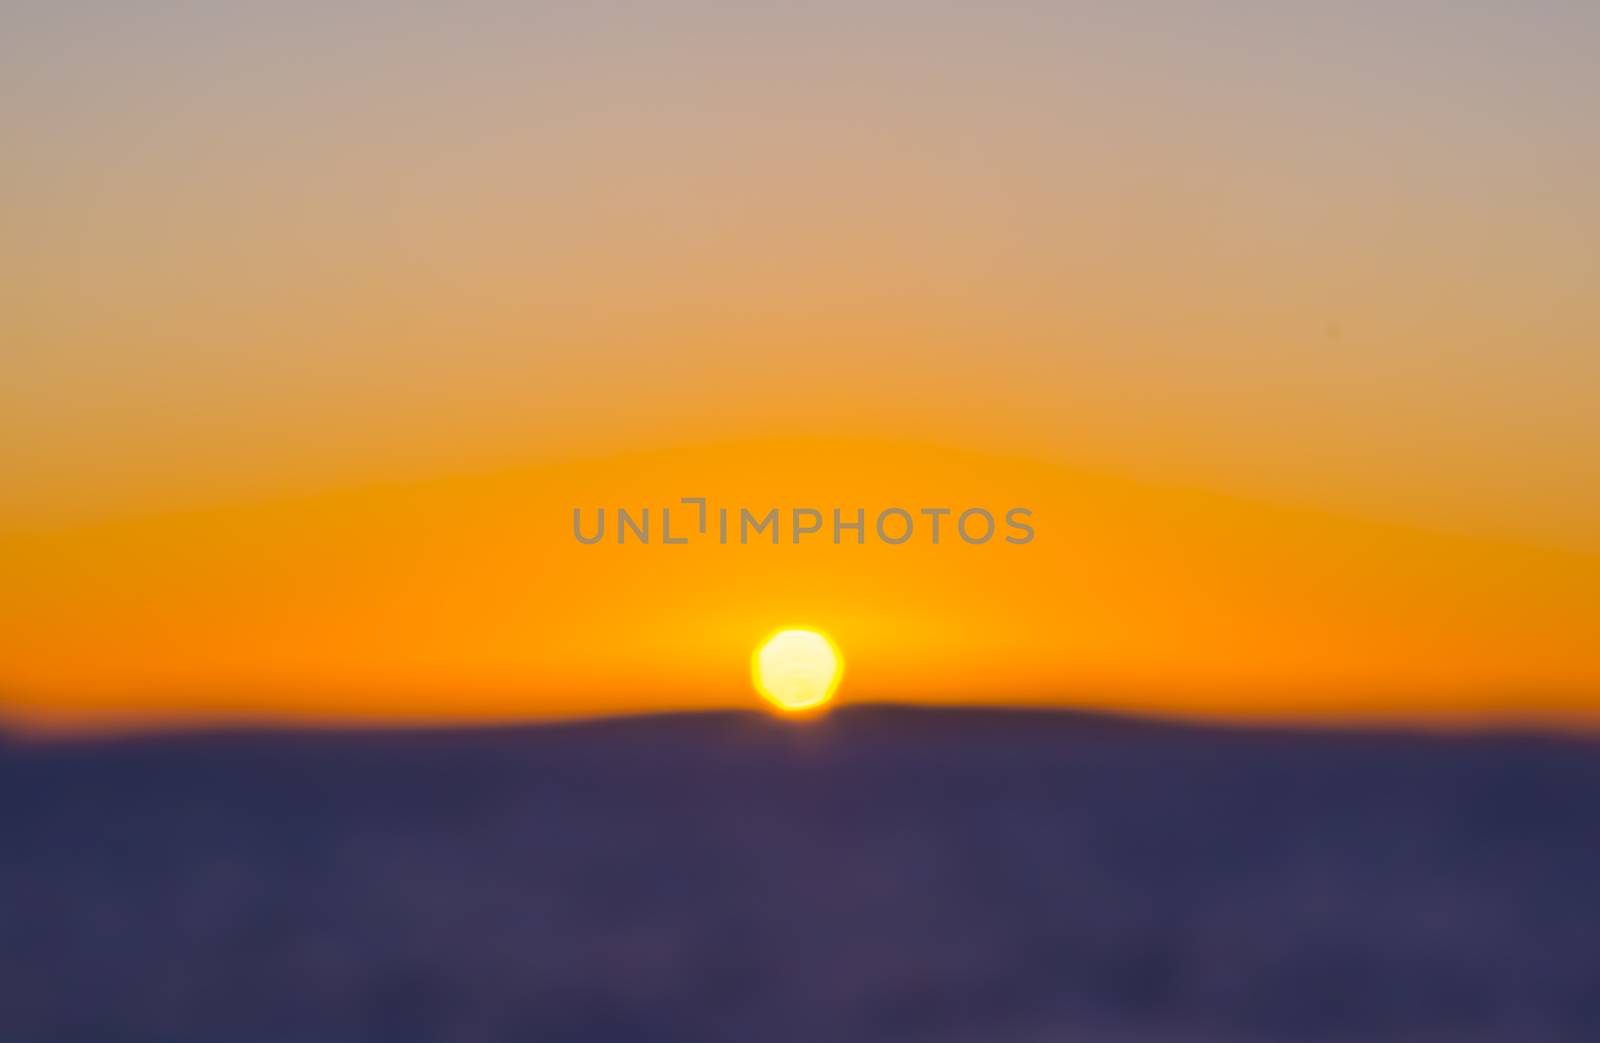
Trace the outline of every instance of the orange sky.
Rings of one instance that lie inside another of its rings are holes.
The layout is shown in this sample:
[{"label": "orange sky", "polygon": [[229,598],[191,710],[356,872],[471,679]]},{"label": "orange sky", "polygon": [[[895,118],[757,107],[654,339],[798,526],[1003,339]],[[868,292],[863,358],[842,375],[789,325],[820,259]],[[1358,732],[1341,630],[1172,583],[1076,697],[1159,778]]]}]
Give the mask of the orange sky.
[{"label": "orange sky", "polygon": [[[894,442],[805,438],[763,440],[644,452],[415,482],[381,484],[240,506],[172,512],[13,534],[0,541],[8,576],[0,606],[18,712],[42,724],[81,719],[88,711],[158,711],[166,715],[501,718],[749,702],[748,651],[778,625],[821,625],[841,643],[850,670],[841,698],[1076,703],[1177,713],[1418,716],[1436,713],[1583,716],[1600,681],[1592,600],[1600,584],[1600,563],[1587,554],[1442,534],[1198,492],[1167,489],[1015,458]],[[830,529],[794,545],[785,520],[780,543],[720,544],[712,536],[662,546],[658,509],[675,504],[674,533],[693,535],[694,508],[678,505],[686,494],[764,514],[769,507],[888,507],[1030,507],[1036,536],[1029,544],[963,544],[946,522],[937,547],[922,533],[903,545],[832,543]],[[583,546],[571,535],[572,508],[582,507],[589,533],[598,507],[656,512],[652,544],[615,543],[615,516],[602,543]]]},{"label": "orange sky", "polygon": [[[0,36],[0,282],[0,716],[30,724],[190,717],[515,718],[669,706],[749,704],[748,649],[775,625],[806,621],[834,633],[849,663],[842,698],[1076,703],[1183,713],[1581,720],[1600,708],[1600,359],[1600,133],[1592,116],[1600,16],[1581,5],[1531,4],[1515,18],[1429,6],[1329,12],[1250,3],[992,10],[884,3],[725,8],[697,5],[340,13],[288,2],[238,16],[23,5]],[[573,506],[658,506],[697,493],[736,507],[1029,506],[1039,535],[1027,546],[580,547],[569,534]]]}]

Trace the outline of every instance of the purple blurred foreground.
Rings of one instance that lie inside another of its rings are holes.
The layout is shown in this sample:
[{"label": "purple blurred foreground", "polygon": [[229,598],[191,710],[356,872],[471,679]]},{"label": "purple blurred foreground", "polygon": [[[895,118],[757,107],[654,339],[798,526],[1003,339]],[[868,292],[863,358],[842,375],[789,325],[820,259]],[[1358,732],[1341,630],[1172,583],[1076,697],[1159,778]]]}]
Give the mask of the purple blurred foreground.
[{"label": "purple blurred foreground", "polygon": [[497,731],[406,733],[236,733],[0,747],[0,1040],[12,1043],[378,1043],[505,1041],[756,1043],[1361,1040],[1535,1043],[1600,1038],[1600,744],[1576,739],[1229,732],[1055,714],[855,707],[804,725],[739,714],[688,715]]}]

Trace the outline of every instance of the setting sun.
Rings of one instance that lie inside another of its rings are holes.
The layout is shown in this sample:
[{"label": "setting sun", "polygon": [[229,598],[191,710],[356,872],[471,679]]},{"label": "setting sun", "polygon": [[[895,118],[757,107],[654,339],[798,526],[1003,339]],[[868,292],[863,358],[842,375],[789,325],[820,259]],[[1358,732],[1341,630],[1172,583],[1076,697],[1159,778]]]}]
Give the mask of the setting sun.
[{"label": "setting sun", "polygon": [[773,634],[760,645],[753,658],[754,681],[758,691],[779,709],[792,712],[816,708],[829,701],[837,687],[841,672],[841,657],[832,642],[820,632],[807,629],[783,629]]}]

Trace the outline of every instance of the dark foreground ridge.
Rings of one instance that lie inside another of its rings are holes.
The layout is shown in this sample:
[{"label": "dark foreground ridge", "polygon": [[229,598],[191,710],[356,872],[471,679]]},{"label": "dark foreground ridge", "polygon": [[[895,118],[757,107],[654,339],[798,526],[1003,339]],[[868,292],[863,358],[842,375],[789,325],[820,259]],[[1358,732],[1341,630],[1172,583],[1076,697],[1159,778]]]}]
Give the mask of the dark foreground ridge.
[{"label": "dark foreground ridge", "polygon": [[1229,731],[1046,712],[850,707],[810,722],[726,712],[453,732],[251,732],[0,746],[0,1039],[45,1043],[311,1043],[527,1040],[674,1043],[913,1040],[1213,1043],[1262,1040],[1547,1041],[1585,1039],[1600,1022],[1600,744],[1566,739]]}]

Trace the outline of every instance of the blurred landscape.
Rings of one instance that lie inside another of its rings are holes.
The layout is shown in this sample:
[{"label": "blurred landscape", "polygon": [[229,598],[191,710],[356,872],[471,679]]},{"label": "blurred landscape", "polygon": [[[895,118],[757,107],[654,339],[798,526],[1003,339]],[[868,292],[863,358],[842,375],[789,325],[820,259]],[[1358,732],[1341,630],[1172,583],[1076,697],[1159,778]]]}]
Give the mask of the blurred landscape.
[{"label": "blurred landscape", "polygon": [[850,706],[811,722],[736,713],[685,714],[494,730],[177,734],[56,742],[0,740],[0,1039],[25,1043],[405,1043],[409,1041],[1062,1041],[1209,1043],[1262,1040],[1549,1041],[1587,1039],[1600,1023],[1600,744],[1585,738],[1236,730],[1126,721],[1065,713]]}]

